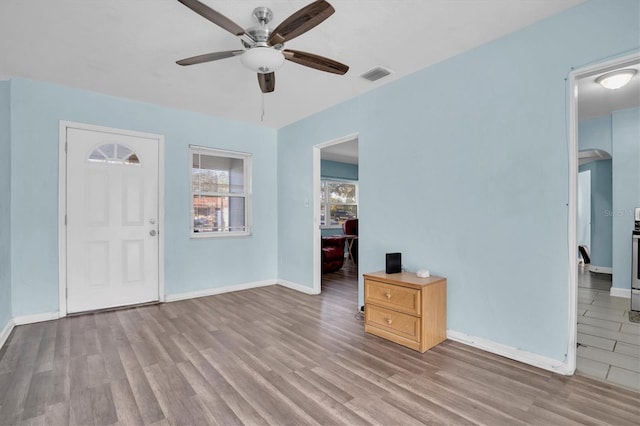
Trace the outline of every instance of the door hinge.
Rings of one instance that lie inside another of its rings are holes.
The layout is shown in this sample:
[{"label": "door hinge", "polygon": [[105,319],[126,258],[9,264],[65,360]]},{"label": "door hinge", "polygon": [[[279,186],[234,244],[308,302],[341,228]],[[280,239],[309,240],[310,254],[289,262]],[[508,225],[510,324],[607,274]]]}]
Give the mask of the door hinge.
[{"label": "door hinge", "polygon": [[67,226],[67,216],[65,213],[64,221],[64,225]]}]

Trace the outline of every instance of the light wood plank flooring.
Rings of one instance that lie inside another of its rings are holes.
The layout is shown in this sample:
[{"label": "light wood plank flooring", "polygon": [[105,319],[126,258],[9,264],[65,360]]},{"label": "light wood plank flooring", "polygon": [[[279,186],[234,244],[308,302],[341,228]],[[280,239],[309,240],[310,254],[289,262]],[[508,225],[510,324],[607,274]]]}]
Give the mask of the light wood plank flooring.
[{"label": "light wood plank flooring", "polygon": [[89,425],[93,424],[274,425],[366,425],[475,424],[498,425],[539,424],[544,425],[613,424],[617,425],[636,424],[640,414],[640,394],[581,376],[563,377],[450,341],[422,354],[364,333],[362,321],[354,311],[357,287],[354,280],[332,278],[325,281],[322,296],[309,296],[278,286],[267,287],[159,305],[66,318],[60,320],[16,327],[0,354],[0,424]]},{"label": "light wood plank flooring", "polygon": [[640,324],[630,322],[627,315],[631,304],[629,299],[610,296],[611,277],[603,274],[594,274],[580,267],[579,271],[578,306],[578,327],[577,372],[583,374],[635,390],[640,392]]}]

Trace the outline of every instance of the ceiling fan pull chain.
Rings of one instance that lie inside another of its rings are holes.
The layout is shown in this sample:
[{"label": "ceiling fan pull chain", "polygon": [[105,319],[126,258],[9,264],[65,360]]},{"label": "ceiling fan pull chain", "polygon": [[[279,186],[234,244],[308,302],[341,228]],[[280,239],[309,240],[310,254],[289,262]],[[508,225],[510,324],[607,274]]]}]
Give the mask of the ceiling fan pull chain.
[{"label": "ceiling fan pull chain", "polygon": [[261,93],[261,122],[264,122],[265,109],[264,104],[264,100],[265,98],[264,93]]}]

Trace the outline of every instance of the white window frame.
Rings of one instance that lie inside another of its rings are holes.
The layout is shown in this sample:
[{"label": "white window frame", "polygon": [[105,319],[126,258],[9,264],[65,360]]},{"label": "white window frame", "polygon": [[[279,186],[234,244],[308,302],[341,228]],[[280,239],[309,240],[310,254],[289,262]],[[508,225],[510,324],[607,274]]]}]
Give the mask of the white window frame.
[{"label": "white window frame", "polygon": [[[320,182],[320,191],[323,192],[322,185],[323,182],[340,183],[351,184],[355,185],[356,191],[356,203],[343,203],[343,205],[353,205],[357,206],[358,215],[359,217],[359,186],[357,180],[344,179],[328,178],[321,177]],[[324,207],[325,215],[325,224],[327,219],[326,215],[330,210],[329,208],[331,204],[329,201],[328,187],[325,183],[324,190],[325,194],[325,201],[320,203],[321,207],[320,213]],[[322,229],[342,229],[342,225],[321,224],[320,227]]]},{"label": "white window frame", "polygon": [[[205,147],[193,145],[189,145],[188,168],[189,196],[190,223],[189,227],[190,231],[190,238],[194,239],[211,238],[246,237],[251,235],[252,201],[252,154],[248,153]],[[240,231],[216,232],[194,232],[194,222],[195,216],[194,195],[199,195],[194,191],[192,182],[193,164],[193,155],[195,154],[243,160],[244,188],[244,193],[212,193],[207,195],[230,197],[243,197],[245,201],[244,210],[244,230]]]}]

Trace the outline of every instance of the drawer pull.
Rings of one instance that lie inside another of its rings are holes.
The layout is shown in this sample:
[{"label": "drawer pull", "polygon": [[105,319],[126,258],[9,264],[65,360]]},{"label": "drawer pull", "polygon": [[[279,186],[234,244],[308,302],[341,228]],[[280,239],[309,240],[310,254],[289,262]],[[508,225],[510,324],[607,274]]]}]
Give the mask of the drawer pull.
[{"label": "drawer pull", "polygon": [[385,320],[387,324],[387,325],[391,325],[392,323],[392,319],[390,318],[386,318]]},{"label": "drawer pull", "polygon": [[388,291],[385,295],[385,296],[387,299],[388,300],[392,299],[391,298],[391,293],[389,292]]}]

